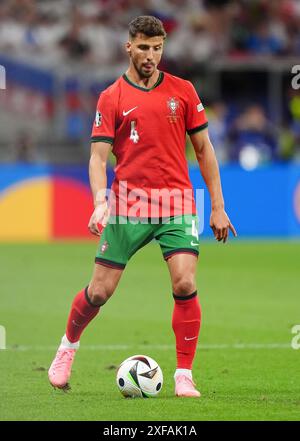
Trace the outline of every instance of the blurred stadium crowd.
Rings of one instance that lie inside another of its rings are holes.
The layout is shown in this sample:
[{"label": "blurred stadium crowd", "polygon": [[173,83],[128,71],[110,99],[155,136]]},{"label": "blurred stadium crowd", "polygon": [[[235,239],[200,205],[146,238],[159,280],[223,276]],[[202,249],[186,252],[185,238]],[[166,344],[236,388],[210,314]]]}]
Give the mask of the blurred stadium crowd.
[{"label": "blurred stadium crowd", "polygon": [[[193,80],[211,62],[222,58],[245,60],[285,59],[300,56],[300,0],[184,0],[0,0],[0,53],[26,63],[60,73],[71,70],[79,76],[89,75],[90,71],[111,73],[111,83],[118,74],[126,69],[127,57],[122,47],[127,38],[128,23],[136,16],[146,14],[158,16],[164,23],[168,36],[161,68]],[[220,161],[224,163],[240,160],[241,150],[250,161],[297,160],[300,156],[300,91],[290,89],[289,84],[283,92],[282,117],[279,123],[270,118],[267,99],[253,100],[249,89],[248,97],[238,111],[233,111],[232,102],[224,97],[220,89],[220,96],[210,96],[198,88],[209,115],[209,131]],[[18,142],[21,159],[32,156],[26,154],[32,139],[25,133]],[[72,126],[68,128],[66,136],[75,140],[78,133],[79,122],[76,129],[76,118],[71,115]],[[94,110],[95,101],[90,105],[76,104],[82,111],[89,114],[89,124]],[[82,142],[83,134],[79,133],[78,137]],[[72,114],[72,103],[69,110]]]},{"label": "blurred stadium crowd", "polygon": [[119,47],[127,37],[128,22],[135,16],[144,14],[155,15],[162,19],[168,33],[168,42],[165,53],[166,58],[180,63],[186,61],[193,63],[221,54],[229,53],[285,55],[289,54],[300,55],[300,3],[296,0],[256,0],[252,1],[244,0],[89,0],[82,1],[69,0],[5,0],[0,3],[0,49],[11,51],[19,55],[25,51],[47,58],[51,63],[69,58],[97,64],[101,63],[112,64],[119,62],[125,56]]}]

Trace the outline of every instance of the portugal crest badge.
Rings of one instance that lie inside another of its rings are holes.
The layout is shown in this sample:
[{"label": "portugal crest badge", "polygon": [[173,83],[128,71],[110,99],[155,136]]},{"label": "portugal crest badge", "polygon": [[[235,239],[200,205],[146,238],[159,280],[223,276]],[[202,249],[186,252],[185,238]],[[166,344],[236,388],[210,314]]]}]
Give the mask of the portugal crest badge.
[{"label": "portugal crest badge", "polygon": [[106,240],[101,247],[101,254],[104,254],[108,247],[108,243]]},{"label": "portugal crest badge", "polygon": [[167,102],[167,106],[170,112],[168,116],[168,120],[169,119],[171,123],[176,123],[178,118],[177,111],[179,107],[179,102],[175,97],[171,97]]}]

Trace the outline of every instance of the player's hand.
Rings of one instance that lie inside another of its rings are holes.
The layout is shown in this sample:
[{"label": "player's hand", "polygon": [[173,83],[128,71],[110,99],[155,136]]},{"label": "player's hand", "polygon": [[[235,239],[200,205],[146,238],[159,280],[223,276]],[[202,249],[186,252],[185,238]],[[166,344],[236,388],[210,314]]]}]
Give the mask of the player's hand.
[{"label": "player's hand", "polygon": [[210,227],[211,227],[215,237],[218,242],[223,241],[224,244],[227,240],[229,235],[229,230],[232,230],[231,231],[235,237],[237,237],[237,233],[228,216],[224,209],[219,209],[217,210],[212,210],[210,218]]},{"label": "player's hand", "polygon": [[110,212],[106,201],[104,201],[96,205],[96,206],[92,215],[89,222],[88,227],[91,233],[100,237],[103,230],[107,224],[109,218]]}]

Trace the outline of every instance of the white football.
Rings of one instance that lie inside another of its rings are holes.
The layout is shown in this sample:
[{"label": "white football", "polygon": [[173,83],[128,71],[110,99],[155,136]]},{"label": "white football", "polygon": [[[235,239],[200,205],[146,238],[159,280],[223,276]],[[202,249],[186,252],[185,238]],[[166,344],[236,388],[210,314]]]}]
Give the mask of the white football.
[{"label": "white football", "polygon": [[160,391],[161,391],[163,383],[163,376],[161,368],[156,361],[148,356],[142,355],[135,355],[128,358],[122,362],[117,371],[116,380],[120,392],[127,398],[132,398],[139,397],[148,398],[157,396]]}]

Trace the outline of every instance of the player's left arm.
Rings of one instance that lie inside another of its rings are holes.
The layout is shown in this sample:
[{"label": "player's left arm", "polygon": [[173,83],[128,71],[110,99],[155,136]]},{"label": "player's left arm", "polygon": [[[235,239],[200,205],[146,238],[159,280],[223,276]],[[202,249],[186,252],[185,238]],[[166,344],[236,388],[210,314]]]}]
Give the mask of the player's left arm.
[{"label": "player's left arm", "polygon": [[191,135],[190,136],[196,155],[200,170],[209,191],[211,200],[211,206],[210,227],[212,228],[215,238],[219,241],[223,241],[225,243],[229,234],[229,228],[236,238],[237,234],[236,231],[225,211],[224,200],[222,190],[219,168],[213,146],[209,138],[208,129],[206,128]]}]

